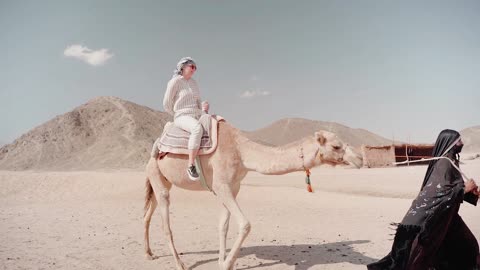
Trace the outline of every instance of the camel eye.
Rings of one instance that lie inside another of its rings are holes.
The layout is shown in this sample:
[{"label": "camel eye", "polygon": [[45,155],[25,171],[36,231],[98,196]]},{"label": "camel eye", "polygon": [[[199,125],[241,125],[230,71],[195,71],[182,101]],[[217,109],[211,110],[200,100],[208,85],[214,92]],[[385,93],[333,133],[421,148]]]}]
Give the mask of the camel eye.
[{"label": "camel eye", "polygon": [[332,146],[334,150],[340,150],[341,148],[341,146],[335,145],[336,146]]}]

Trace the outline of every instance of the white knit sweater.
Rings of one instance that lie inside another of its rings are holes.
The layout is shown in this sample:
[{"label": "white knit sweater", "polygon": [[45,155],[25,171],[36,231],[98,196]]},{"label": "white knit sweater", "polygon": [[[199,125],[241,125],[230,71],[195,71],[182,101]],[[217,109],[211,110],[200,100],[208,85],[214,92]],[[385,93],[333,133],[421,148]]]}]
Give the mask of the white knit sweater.
[{"label": "white knit sweater", "polygon": [[174,116],[174,118],[185,115],[191,116],[197,119],[202,115],[200,94],[198,85],[196,81],[191,77],[188,81],[182,76],[178,76],[171,79],[168,83],[163,102],[164,110]]}]

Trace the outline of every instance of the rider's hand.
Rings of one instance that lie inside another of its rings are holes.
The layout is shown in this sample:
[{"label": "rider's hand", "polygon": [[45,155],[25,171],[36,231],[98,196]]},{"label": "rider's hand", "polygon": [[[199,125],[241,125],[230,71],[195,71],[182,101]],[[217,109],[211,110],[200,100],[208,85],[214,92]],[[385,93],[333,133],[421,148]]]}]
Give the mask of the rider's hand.
[{"label": "rider's hand", "polygon": [[208,101],[203,101],[201,105],[202,105],[202,111],[206,112],[207,114],[209,110],[209,105]]}]

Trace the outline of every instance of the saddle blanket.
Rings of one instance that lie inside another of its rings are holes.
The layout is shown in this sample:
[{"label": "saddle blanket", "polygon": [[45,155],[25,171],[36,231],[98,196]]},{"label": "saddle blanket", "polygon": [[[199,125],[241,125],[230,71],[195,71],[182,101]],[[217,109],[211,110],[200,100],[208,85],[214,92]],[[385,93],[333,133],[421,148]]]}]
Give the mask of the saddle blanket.
[{"label": "saddle blanket", "polygon": [[[188,142],[190,135],[190,133],[174,125],[173,121],[165,124],[165,126],[161,136],[154,142],[151,153],[151,156],[155,158],[163,158],[167,153],[184,154],[188,155]],[[220,116],[204,114],[200,117],[199,121],[202,126],[204,131],[201,140],[199,155],[204,155],[212,153],[216,149],[217,141],[218,121],[226,121]]]}]

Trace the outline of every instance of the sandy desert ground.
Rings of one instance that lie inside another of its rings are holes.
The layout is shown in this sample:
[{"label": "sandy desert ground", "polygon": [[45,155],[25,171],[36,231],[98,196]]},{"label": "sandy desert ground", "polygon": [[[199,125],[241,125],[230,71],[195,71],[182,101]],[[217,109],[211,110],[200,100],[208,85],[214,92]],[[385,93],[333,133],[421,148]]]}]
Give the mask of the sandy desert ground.
[{"label": "sandy desert ground", "polygon": [[[321,167],[313,170],[312,179],[315,192],[311,194],[306,192],[303,173],[294,173],[281,176],[266,176],[250,172],[245,179],[238,200],[252,225],[251,233],[245,242],[236,265],[237,269],[365,269],[365,265],[387,254],[391,245],[392,233],[388,223],[400,221],[417,192],[425,171],[425,165],[398,168],[352,169]],[[166,241],[161,232],[160,214],[155,213],[152,223],[152,249],[156,256],[155,260],[149,261],[144,259],[142,222],[145,173],[138,171],[118,171],[51,172],[0,172],[0,260],[2,269],[175,269]],[[173,188],[171,195],[171,218],[175,242],[184,262],[193,269],[217,269],[217,224],[219,205],[212,193],[186,191]],[[480,238],[480,209],[464,203],[460,213],[478,239]],[[480,179],[480,160],[476,159],[461,165],[464,171],[476,179]],[[232,245],[237,226],[233,221],[228,239],[228,246]]]}]

